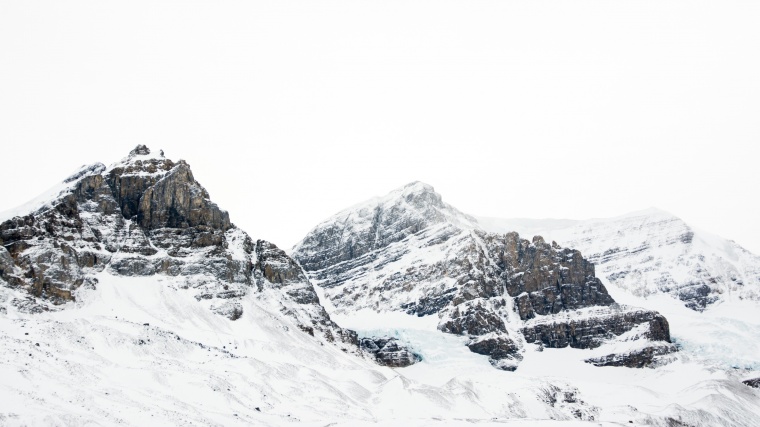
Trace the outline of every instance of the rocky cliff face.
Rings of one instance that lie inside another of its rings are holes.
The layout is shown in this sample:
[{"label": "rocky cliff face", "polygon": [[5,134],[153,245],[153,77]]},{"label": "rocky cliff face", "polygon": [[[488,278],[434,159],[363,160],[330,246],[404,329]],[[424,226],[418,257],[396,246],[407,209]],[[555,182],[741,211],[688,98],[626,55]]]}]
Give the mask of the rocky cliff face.
[{"label": "rocky cliff face", "polygon": [[581,221],[555,220],[499,219],[489,218],[479,219],[480,226],[493,232],[517,231],[523,233],[538,234],[582,251],[597,267],[599,275],[610,282],[639,296],[646,296],[658,293],[667,293],[683,301],[687,307],[700,311],[721,300],[732,299],[760,300],[760,258],[733,242],[691,227],[678,217],[656,208],[612,218]]},{"label": "rocky cliff face", "polygon": [[439,330],[469,337],[468,347],[474,352],[488,356],[492,364],[498,368],[512,370],[519,364],[526,343],[535,343],[547,347],[592,348],[641,327],[649,329],[641,340],[669,342],[668,323],[660,314],[617,305],[595,274],[594,265],[575,250],[548,243],[538,236],[529,241],[514,233],[499,234],[482,231],[475,220],[443,202],[428,184],[412,183],[381,198],[377,198],[338,214],[317,226],[294,248],[293,255],[318,285],[324,288],[327,296],[340,312],[363,309],[404,311],[418,316],[435,315],[440,317]]},{"label": "rocky cliff face", "polygon": [[109,167],[100,164],[84,167],[66,180],[51,194],[28,207],[27,212],[4,220],[0,225],[0,285],[27,292],[31,298],[12,300],[11,304],[28,311],[50,310],[75,299],[77,288],[97,285],[103,275],[130,276],[168,275],[182,278],[185,288],[194,293],[196,299],[213,311],[234,320],[244,315],[242,300],[247,294],[266,291],[277,292],[282,313],[296,321],[300,328],[308,333],[353,346],[358,344],[355,333],[339,328],[324,311],[311,284],[299,266],[281,250],[271,243],[261,240],[255,241],[231,223],[228,214],[211,201],[207,192],[195,179],[189,165],[182,160],[175,162],[160,155],[153,155],[147,147],[140,145],[123,160]]}]

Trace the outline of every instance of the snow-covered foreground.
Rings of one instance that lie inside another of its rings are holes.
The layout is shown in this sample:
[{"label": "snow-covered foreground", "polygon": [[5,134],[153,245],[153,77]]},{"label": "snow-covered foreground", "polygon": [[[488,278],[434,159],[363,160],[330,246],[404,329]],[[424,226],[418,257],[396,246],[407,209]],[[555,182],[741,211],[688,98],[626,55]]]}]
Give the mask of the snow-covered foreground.
[{"label": "snow-covered foreground", "polygon": [[[356,329],[363,335],[386,334],[396,336],[407,342],[423,356],[423,362],[404,369],[404,377],[429,385],[448,387],[454,384],[476,384],[478,389],[497,399],[504,399],[504,393],[521,401],[521,391],[539,382],[543,388],[548,384],[576,393],[597,420],[623,424],[632,421],[636,424],[659,423],[655,418],[677,420],[688,425],[758,425],[760,421],[760,393],[740,383],[742,379],[759,376],[757,343],[760,336],[760,326],[720,313],[696,313],[683,307],[671,300],[662,305],[638,301],[636,305],[659,310],[671,318],[666,309],[672,306],[682,311],[671,324],[675,341],[682,345],[682,351],[668,364],[655,369],[636,369],[612,367],[599,368],[583,362],[586,358],[610,353],[610,345],[595,350],[563,349],[548,349],[528,352],[524,361],[516,372],[493,372],[483,358],[468,351],[464,346],[464,339],[435,332],[433,324],[423,319],[415,323],[413,318],[397,313],[386,315],[364,311],[351,315],[334,316],[339,324]],[[733,369],[737,360],[747,361],[740,369]],[[742,346],[739,341],[745,338],[752,341]],[[388,328],[377,328],[382,323],[390,324]]]},{"label": "snow-covered foreground", "polygon": [[[741,384],[740,380],[759,375],[757,343],[760,333],[755,306],[741,309],[724,305],[700,314],[663,300],[635,300],[637,305],[662,311],[671,321],[672,335],[683,348],[672,363],[656,369],[600,368],[582,362],[584,358],[609,353],[610,347],[592,350],[529,350],[516,373],[493,370],[485,357],[469,352],[461,338],[435,331],[436,319],[395,313],[362,312],[334,317],[341,326],[355,328],[363,334],[385,333],[399,336],[423,356],[423,361],[405,369],[384,368],[305,334],[279,314],[278,301],[266,292],[248,295],[243,317],[234,322],[211,312],[169,277],[123,278],[102,274],[97,289],[80,289],[78,302],[64,310],[33,315],[11,311],[0,316],[0,425],[219,425],[398,426],[513,425],[517,426],[669,424],[668,418],[690,425],[760,425],[760,392]],[[16,296],[3,287],[0,302]],[[627,304],[626,295],[613,288],[615,298]]]},{"label": "snow-covered foreground", "polygon": [[696,362],[719,369],[736,371],[739,376],[753,374],[757,377],[760,370],[760,303],[756,301],[742,300],[722,301],[715,304],[703,312],[696,312],[685,307],[668,295],[658,294],[645,297],[637,297],[614,285],[607,284],[608,291],[617,301],[659,311],[664,314],[670,323],[672,339],[681,349],[680,355],[683,359]]}]

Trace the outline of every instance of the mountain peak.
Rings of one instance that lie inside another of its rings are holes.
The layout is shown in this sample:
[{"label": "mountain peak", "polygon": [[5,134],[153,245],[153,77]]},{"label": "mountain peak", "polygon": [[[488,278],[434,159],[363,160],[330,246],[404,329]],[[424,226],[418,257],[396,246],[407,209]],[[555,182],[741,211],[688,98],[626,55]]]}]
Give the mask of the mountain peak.
[{"label": "mountain peak", "polygon": [[151,152],[149,148],[145,145],[139,144],[141,145],[138,145],[129,153],[130,157],[140,155],[149,155]]},{"label": "mountain peak", "polygon": [[429,184],[425,183],[421,181],[413,181],[399,188],[399,190],[403,190],[405,192],[436,192],[433,186]]},{"label": "mountain peak", "polygon": [[426,209],[430,208],[445,209],[451,208],[443,202],[441,195],[437,193],[431,185],[418,181],[414,181],[392,191],[380,199],[380,204],[384,205],[404,203],[406,208],[412,207],[416,209]]},{"label": "mountain peak", "polygon": [[379,203],[381,204],[396,203],[401,199],[406,200],[413,200],[422,197],[421,203],[425,203],[424,200],[434,205],[441,206],[442,204],[441,196],[437,193],[432,185],[419,181],[414,181],[395,189],[383,196],[374,198],[364,203]]},{"label": "mountain peak", "polygon": [[354,215],[358,212],[372,212],[373,217],[379,213],[408,218],[415,218],[419,223],[417,228],[421,229],[436,223],[447,222],[465,228],[473,228],[477,221],[472,217],[461,212],[454,207],[444,202],[442,196],[436,192],[432,185],[419,181],[413,181],[390,192],[383,196],[374,198],[341,212],[332,218]]},{"label": "mountain peak", "polygon": [[160,177],[165,175],[180,165],[188,165],[182,160],[175,162],[165,157],[163,150],[158,150],[158,152],[153,152],[145,145],[140,144],[130,151],[128,156],[112,164],[107,168],[106,173],[111,175],[116,174],[123,176],[133,176],[137,178],[143,177],[149,175]]},{"label": "mountain peak", "polygon": [[[443,202],[441,195],[435,192],[431,185],[418,181],[414,181],[392,191],[384,196],[374,198],[344,210],[324,221],[316,227],[294,248],[298,261],[304,266],[314,269],[330,263],[351,260],[434,227],[452,227],[456,229],[474,229],[477,223],[476,219]],[[319,249],[328,239],[337,248],[341,248],[323,259],[309,257],[313,250]]]},{"label": "mountain peak", "polygon": [[158,152],[155,152],[145,145],[139,144],[133,149],[129,152],[127,157],[122,159],[119,163],[132,163],[138,161],[165,161],[172,162],[165,157],[163,150],[158,150]]}]

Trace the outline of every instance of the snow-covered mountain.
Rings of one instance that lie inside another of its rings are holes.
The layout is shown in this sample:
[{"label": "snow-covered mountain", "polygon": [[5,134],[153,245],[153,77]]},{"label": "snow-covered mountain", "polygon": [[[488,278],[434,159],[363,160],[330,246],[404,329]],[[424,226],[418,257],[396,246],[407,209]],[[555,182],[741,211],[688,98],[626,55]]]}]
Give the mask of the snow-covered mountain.
[{"label": "snow-covered mountain", "polygon": [[[296,262],[271,243],[253,239],[232,224],[228,215],[214,204],[183,161],[174,162],[139,145],[127,158],[108,167],[99,164],[84,168],[33,202],[0,217],[0,426],[184,425],[245,426],[445,426],[560,426],[611,425],[749,426],[760,420],[760,391],[741,383],[759,376],[760,326],[752,305],[726,313],[723,304],[701,314],[653,297],[645,300],[601,284],[579,252],[509,235],[491,235],[480,230],[476,220],[444,204],[428,185],[416,184],[370,204],[373,208],[350,220],[352,244],[329,251],[334,263],[347,266],[345,272],[316,279],[333,287],[317,288]],[[349,289],[344,297],[335,290],[359,281],[352,271],[388,285],[365,294]],[[652,308],[666,314],[680,351],[663,355],[665,322]],[[559,292],[538,299],[534,290],[547,277],[559,282]],[[322,234],[324,247],[341,241],[343,227]],[[409,269],[387,278],[376,275],[387,266],[404,264]],[[658,366],[655,370],[615,367],[620,364]],[[433,278],[441,278],[435,293],[426,293]],[[352,260],[372,258],[372,269]],[[516,298],[500,285],[506,277]],[[516,367],[517,371],[495,370],[492,366]],[[656,303],[647,310],[629,307]]]},{"label": "snow-covered mountain", "polygon": [[562,245],[578,249],[594,264],[600,277],[638,296],[647,296],[659,293],[667,293],[683,301],[690,309],[701,310],[718,301],[745,300],[760,300],[760,258],[733,242],[690,226],[672,214],[654,208],[613,218],[580,221],[478,218],[481,227],[492,232],[516,231],[526,235],[539,235]]},{"label": "snow-covered mountain", "polygon": [[[393,332],[423,356],[423,361],[405,372],[434,364],[442,350],[432,341],[450,339],[446,354],[456,353],[456,344],[468,347],[472,355],[485,354],[493,366],[514,371],[511,375],[561,379],[571,384],[594,383],[580,394],[626,395],[629,410],[638,411],[647,406],[637,402],[641,392],[658,394],[662,404],[657,413],[665,418],[631,421],[638,424],[675,425],[757,425],[760,415],[749,407],[739,408],[722,399],[754,390],[733,388],[738,382],[725,379],[737,376],[751,385],[760,368],[760,321],[755,314],[760,307],[748,290],[744,299],[722,300],[705,311],[689,310],[670,293],[656,292],[645,298],[610,280],[604,275],[596,276],[594,265],[570,244],[547,243],[539,234],[545,230],[563,230],[580,224],[570,220],[499,220],[469,216],[446,204],[430,185],[416,182],[340,212],[317,225],[291,252],[323,295],[328,310],[340,323],[358,330],[360,335]],[[680,403],[658,393],[670,383],[686,387],[679,390]],[[611,391],[610,384],[621,385],[628,374],[640,378],[637,392],[627,386]],[[428,325],[428,335],[420,335],[410,318]],[[665,331],[669,331],[679,350],[673,354]],[[716,376],[716,381],[704,382],[701,372]],[[520,238],[515,229],[533,237],[531,242]],[[655,367],[649,370],[625,370],[644,366]],[[542,357],[548,353],[555,359],[550,362]],[[663,416],[673,409],[679,416]],[[712,248],[719,257],[722,245]],[[665,242],[674,240],[655,232]],[[610,411],[609,401],[602,411]],[[701,396],[690,395],[698,389]]]},{"label": "snow-covered mountain", "polygon": [[140,145],[125,158],[109,167],[99,164],[84,167],[42,197],[0,219],[0,276],[11,290],[22,292],[1,306],[2,311],[38,312],[56,309],[67,301],[73,301],[78,288],[94,288],[105,274],[118,277],[142,277],[160,275],[179,278],[178,285],[186,289],[204,306],[213,312],[235,320],[245,312],[240,300],[251,292],[274,288],[281,293],[281,312],[296,320],[301,327],[328,340],[356,344],[356,337],[333,323],[319,302],[313,287],[295,262],[273,244],[262,240],[255,241],[231,223],[228,214],[211,201],[205,189],[195,180],[188,164],[182,160],[175,162]]},{"label": "snow-covered mountain", "polygon": [[430,185],[416,182],[341,212],[316,226],[293,250],[293,257],[302,265],[339,313],[368,309],[379,311],[401,311],[419,316],[434,315],[440,318],[438,327],[441,331],[468,337],[470,351],[488,356],[494,367],[510,370],[517,368],[529,343],[552,348],[596,348],[607,342],[623,339],[637,343],[633,350],[624,354],[610,354],[594,363],[643,366],[655,363],[657,356],[672,352],[667,319],[655,312],[617,304],[595,274],[594,267],[576,250],[548,244],[539,236],[530,241],[520,238],[517,233],[498,234],[482,231],[475,219],[446,204]]}]

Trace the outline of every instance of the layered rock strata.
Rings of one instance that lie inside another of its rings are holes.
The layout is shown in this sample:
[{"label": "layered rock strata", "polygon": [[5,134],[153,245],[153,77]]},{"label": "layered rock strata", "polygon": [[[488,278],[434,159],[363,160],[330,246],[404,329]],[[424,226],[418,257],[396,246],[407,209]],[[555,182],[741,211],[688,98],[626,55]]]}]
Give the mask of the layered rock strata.
[{"label": "layered rock strata", "polygon": [[418,316],[437,315],[440,319],[438,327],[441,331],[469,337],[468,346],[473,352],[486,355],[496,368],[512,370],[520,363],[525,344],[534,343],[547,347],[595,348],[606,341],[643,326],[650,331],[641,340],[669,342],[668,322],[658,313],[617,305],[595,273],[595,267],[576,250],[561,247],[537,236],[530,240],[523,239],[515,232],[500,234],[482,231],[473,217],[463,214],[448,204],[428,185],[417,182],[338,214],[318,225],[293,249],[293,256],[338,309],[345,312],[363,309],[403,311]]}]

